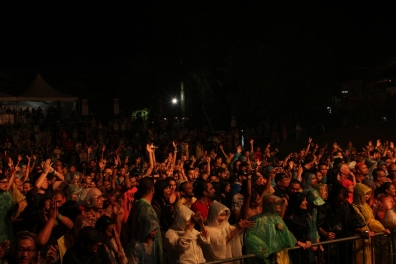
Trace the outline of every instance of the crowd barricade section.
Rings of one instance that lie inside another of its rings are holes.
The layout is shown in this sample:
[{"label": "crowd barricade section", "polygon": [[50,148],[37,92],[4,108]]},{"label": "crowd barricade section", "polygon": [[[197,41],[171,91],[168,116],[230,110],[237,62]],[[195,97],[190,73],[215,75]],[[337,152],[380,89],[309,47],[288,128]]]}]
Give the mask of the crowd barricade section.
[{"label": "crowd barricade section", "polygon": [[[367,238],[360,236],[355,236],[351,237],[315,243],[311,246],[321,246],[324,248],[323,261],[319,260],[314,263],[339,264],[357,264],[366,263],[364,251],[365,247],[367,247]],[[383,233],[376,233],[374,237],[371,238],[371,253],[372,261],[367,263],[380,264],[396,264],[396,255],[395,257],[396,250],[395,231],[392,231],[390,235],[386,235]],[[219,264],[224,263],[245,264],[249,264],[251,259],[257,258],[254,254],[249,254],[238,257],[202,263],[200,264]],[[304,250],[301,247],[297,246],[292,248],[288,248],[289,252],[291,251],[298,250],[299,254]],[[359,240],[362,242],[363,250],[355,250]],[[292,264],[300,264],[294,262]]]}]

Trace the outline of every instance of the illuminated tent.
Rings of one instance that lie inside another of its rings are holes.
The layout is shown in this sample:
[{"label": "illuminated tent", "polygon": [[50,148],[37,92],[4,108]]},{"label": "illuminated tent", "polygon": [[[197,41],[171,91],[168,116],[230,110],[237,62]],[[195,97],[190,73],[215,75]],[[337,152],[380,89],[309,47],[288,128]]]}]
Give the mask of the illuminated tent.
[{"label": "illuminated tent", "polygon": [[52,87],[42,78],[39,73],[36,78],[26,89],[21,95],[17,96],[17,100],[20,101],[58,101],[64,102],[67,101],[77,101],[79,98],[67,94],[57,90]]}]

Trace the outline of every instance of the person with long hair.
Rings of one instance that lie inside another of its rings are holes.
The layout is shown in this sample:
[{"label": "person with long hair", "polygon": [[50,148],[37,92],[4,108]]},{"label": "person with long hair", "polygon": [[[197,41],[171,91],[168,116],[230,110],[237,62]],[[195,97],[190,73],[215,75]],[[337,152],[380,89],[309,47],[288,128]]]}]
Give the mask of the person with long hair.
[{"label": "person with long hair", "polygon": [[307,249],[311,248],[311,242],[309,234],[309,223],[308,216],[306,195],[302,193],[297,192],[293,193],[289,197],[289,203],[287,208],[283,219],[289,230],[294,235],[297,240],[297,245],[301,247],[305,251],[294,250],[290,252],[290,257],[293,263],[301,261],[303,263],[309,263],[309,255]]},{"label": "person with long hair", "polygon": [[127,259],[124,252],[122,245],[121,246],[120,236],[116,229],[116,222],[113,218],[104,215],[99,218],[96,222],[95,227],[98,231],[104,238],[102,243],[112,263],[117,264],[127,264]]},{"label": "person with long hair", "polygon": [[169,183],[167,180],[158,180],[155,184],[155,190],[152,202],[152,206],[158,217],[160,226],[160,230],[163,237],[168,229],[169,229],[173,222],[173,208],[169,201],[169,198],[171,194],[171,191]]}]

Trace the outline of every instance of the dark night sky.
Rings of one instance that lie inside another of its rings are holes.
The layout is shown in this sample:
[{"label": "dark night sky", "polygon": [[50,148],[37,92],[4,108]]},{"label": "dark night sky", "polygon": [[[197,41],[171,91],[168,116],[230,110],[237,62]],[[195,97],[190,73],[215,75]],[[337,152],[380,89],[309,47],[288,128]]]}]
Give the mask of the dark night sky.
[{"label": "dark night sky", "polygon": [[[0,26],[2,38],[0,44],[0,71],[1,75],[13,76],[3,87],[3,91],[19,90],[33,79],[38,72],[55,87],[72,92],[77,96],[86,97],[91,93],[99,89],[101,96],[108,96],[106,88],[114,86],[116,93],[129,88],[137,94],[143,93],[136,86],[157,90],[162,97],[179,78],[183,71],[179,63],[182,57],[186,68],[191,69],[198,67],[226,67],[226,59],[231,50],[248,46],[252,43],[265,43],[281,35],[283,39],[292,38],[296,40],[315,38],[332,60],[330,70],[334,71],[373,66],[396,56],[394,45],[396,29],[393,7],[376,3],[341,4],[330,1],[313,1],[309,3],[288,3],[281,1],[263,1],[267,4],[258,4],[259,1],[182,1],[129,1],[122,4],[109,1],[29,1],[25,3],[14,1],[3,1],[0,5]],[[288,43],[284,49],[294,50],[294,46]]]}]

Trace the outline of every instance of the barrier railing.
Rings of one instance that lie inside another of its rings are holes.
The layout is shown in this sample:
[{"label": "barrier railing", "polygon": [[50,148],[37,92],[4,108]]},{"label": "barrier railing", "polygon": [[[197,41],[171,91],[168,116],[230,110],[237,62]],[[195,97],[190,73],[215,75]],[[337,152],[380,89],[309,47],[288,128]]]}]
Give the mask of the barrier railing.
[{"label": "barrier railing", "polygon": [[[360,264],[357,255],[362,254],[363,263],[366,263],[364,251],[366,246],[365,242],[369,239],[362,236],[353,236],[350,237],[326,241],[316,243],[312,243],[312,246],[326,246],[325,255],[325,263],[351,263]],[[395,232],[393,232],[389,235],[385,235],[384,233],[376,233],[374,237],[371,238],[371,255],[372,261],[367,263],[396,264],[396,258],[395,254],[396,250],[395,236]],[[237,257],[207,262],[200,264],[218,264],[230,262],[249,263],[248,259],[256,258],[256,254],[250,254]],[[359,241],[357,240],[362,240],[362,250],[356,251],[356,243],[350,243],[351,248],[348,250],[348,243],[346,244],[347,248],[342,248],[342,256],[340,256],[339,245],[344,242]],[[293,250],[297,250],[302,251],[303,249],[299,246],[288,248],[289,252]],[[331,249],[330,246],[334,246]]]}]

